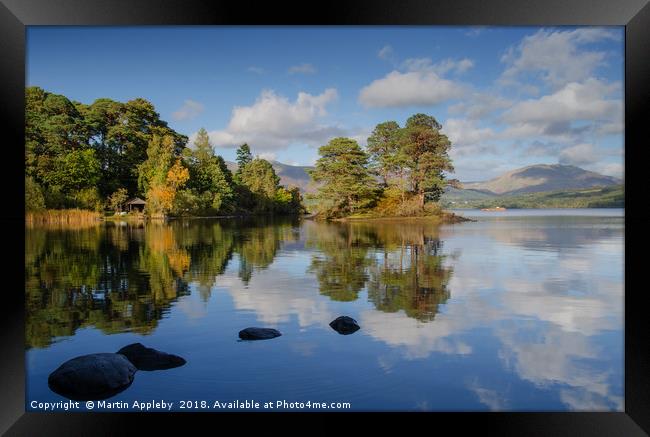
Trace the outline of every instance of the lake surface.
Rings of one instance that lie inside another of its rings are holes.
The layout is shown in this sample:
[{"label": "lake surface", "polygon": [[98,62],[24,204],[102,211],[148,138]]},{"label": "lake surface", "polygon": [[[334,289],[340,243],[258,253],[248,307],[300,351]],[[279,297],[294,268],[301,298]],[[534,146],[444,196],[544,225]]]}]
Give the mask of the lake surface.
[{"label": "lake surface", "polygon": [[[133,342],[185,357],[185,366],[163,371],[138,371],[132,386],[107,401],[167,401],[175,411],[224,411],[179,409],[182,401],[259,402],[348,402],[351,410],[462,411],[624,411],[624,360],[624,227],[623,210],[523,210],[499,212],[457,211],[478,221],[438,226],[420,220],[340,224],[293,220],[258,221],[197,219],[157,224],[108,223],[80,229],[26,228],[27,410],[34,410],[29,401],[52,402],[66,400],[47,388],[47,375],[71,357],[97,352],[113,352]],[[249,326],[275,327],[284,335],[265,341],[238,341],[238,331]],[[329,327],[329,322],[343,314],[357,319],[362,329],[344,337]]]}]

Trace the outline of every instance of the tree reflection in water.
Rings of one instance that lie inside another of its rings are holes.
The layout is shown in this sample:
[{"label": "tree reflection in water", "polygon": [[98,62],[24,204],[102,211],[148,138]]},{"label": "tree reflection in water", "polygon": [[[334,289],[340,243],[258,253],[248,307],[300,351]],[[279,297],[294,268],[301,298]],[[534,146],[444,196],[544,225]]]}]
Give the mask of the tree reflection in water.
[{"label": "tree reflection in water", "polygon": [[433,320],[440,304],[444,303],[449,297],[448,285],[453,269],[444,265],[446,256],[442,255],[442,242],[439,237],[439,226],[422,220],[406,221],[355,222],[340,224],[314,224],[308,227],[307,244],[320,250],[313,257],[309,271],[315,274],[320,286],[320,292],[334,300],[349,301],[357,299],[359,292],[366,286],[369,300],[379,311],[390,312],[404,311],[408,316],[424,322]]},{"label": "tree reflection in water", "polygon": [[107,334],[123,332],[150,333],[179,297],[189,294],[191,282],[204,302],[209,299],[216,278],[224,273],[232,259],[238,259],[238,277],[247,285],[255,272],[268,268],[284,245],[291,243],[296,249],[312,251],[312,259],[306,273],[315,275],[321,294],[335,301],[355,301],[363,289],[367,290],[368,298],[379,311],[393,312],[403,310],[408,316],[423,321],[432,321],[440,305],[450,296],[446,286],[453,270],[445,265],[437,225],[420,222],[373,223],[319,223],[294,220],[187,220],[164,223],[109,223],[77,229],[50,229],[34,227],[26,229],[26,298],[28,347],[46,347],[57,337],[74,335],[77,329],[92,326]]}]

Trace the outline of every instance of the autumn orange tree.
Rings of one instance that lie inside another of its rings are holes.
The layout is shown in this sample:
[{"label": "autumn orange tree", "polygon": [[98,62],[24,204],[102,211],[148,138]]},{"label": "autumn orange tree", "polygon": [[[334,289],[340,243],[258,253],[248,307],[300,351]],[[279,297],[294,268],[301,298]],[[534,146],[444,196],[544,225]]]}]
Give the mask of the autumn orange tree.
[{"label": "autumn orange tree", "polygon": [[181,163],[178,159],[167,173],[165,180],[161,183],[157,182],[153,184],[147,192],[147,210],[153,216],[165,215],[172,209],[177,192],[186,183],[189,178],[189,171]]},{"label": "autumn orange tree", "polygon": [[146,194],[147,201],[146,212],[153,217],[165,216],[172,208],[178,190],[183,187],[189,178],[189,172],[175,152],[173,138],[166,136],[154,136],[148,145],[147,154],[148,158],[139,168],[139,181],[140,187]]}]

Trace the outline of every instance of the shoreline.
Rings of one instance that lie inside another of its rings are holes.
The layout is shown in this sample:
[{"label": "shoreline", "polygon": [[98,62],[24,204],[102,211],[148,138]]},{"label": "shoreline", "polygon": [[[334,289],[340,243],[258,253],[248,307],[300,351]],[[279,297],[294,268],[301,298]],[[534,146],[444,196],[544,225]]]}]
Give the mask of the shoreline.
[{"label": "shoreline", "polygon": [[441,224],[453,224],[467,222],[475,222],[476,220],[461,216],[451,212],[443,212],[442,214],[438,215],[408,216],[397,216],[375,217],[347,217],[329,220],[336,222],[349,222],[372,221],[413,221],[426,220],[435,221]]}]

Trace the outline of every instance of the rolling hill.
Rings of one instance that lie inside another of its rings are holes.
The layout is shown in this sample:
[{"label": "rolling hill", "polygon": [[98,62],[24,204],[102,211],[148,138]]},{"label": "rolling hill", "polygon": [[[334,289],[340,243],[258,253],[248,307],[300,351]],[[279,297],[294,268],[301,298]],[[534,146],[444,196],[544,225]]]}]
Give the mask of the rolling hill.
[{"label": "rolling hill", "polygon": [[555,191],[498,195],[492,195],[486,194],[481,198],[474,195],[461,192],[473,190],[456,190],[462,193],[454,192],[446,192],[441,199],[441,203],[444,208],[463,209],[476,209],[502,207],[509,209],[534,208],[624,208],[625,204],[624,185],[619,185],[573,190],[572,189]]},{"label": "rolling hill", "polygon": [[[280,178],[280,184],[287,187],[296,186],[304,193],[314,191],[313,187],[309,187],[310,178],[306,171],[306,170],[314,168],[310,166],[294,166],[281,163],[277,161],[270,161],[276,173]],[[226,161],[227,167],[234,173],[237,169],[237,163],[229,161]]]},{"label": "rolling hill", "polygon": [[622,184],[620,179],[585,170],[575,166],[558,164],[552,165],[540,164],[513,170],[493,179],[482,182],[469,182],[461,184],[465,190],[472,190],[494,195],[509,195],[566,190],[577,190],[595,187],[604,187]]}]

